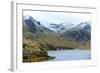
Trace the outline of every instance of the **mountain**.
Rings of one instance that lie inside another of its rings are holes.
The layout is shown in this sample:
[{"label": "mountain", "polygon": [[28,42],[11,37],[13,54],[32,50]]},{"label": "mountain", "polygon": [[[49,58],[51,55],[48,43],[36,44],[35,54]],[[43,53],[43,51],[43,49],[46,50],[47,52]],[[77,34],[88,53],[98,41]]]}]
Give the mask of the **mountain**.
[{"label": "mountain", "polygon": [[84,41],[88,41],[91,40],[91,26],[89,22],[82,22],[76,26],[73,24],[69,22],[66,22],[58,24],[49,24],[49,25],[47,28],[45,25],[41,24],[42,23],[38,21],[33,18],[34,17],[28,16],[24,16],[23,19],[23,28],[24,34],[23,32],[24,37],[33,39],[39,37],[43,37],[51,35],[49,36],[58,38],[57,34],[58,35],[61,37],[62,37],[67,40]]},{"label": "mountain", "polygon": [[52,31],[42,24],[40,24],[42,23],[38,21],[33,18],[34,17],[28,16],[24,16],[23,19],[23,38],[28,39],[34,40],[35,39],[42,38],[43,36],[43,38],[49,34],[54,32],[52,32]]},{"label": "mountain", "polygon": [[84,27],[84,30],[90,32],[91,30],[91,25],[90,24],[92,23],[86,22],[81,22],[77,27],[77,29],[83,29]]},{"label": "mountain", "polygon": [[23,19],[23,25],[25,29],[29,29],[27,30],[33,33],[38,32],[38,31],[43,32],[48,31],[46,32],[50,31],[52,31],[47,28],[42,24],[38,21],[34,19],[30,16],[24,16]]},{"label": "mountain", "polygon": [[91,25],[90,24],[86,22],[83,22],[81,23],[75,27],[71,29],[64,32],[61,36],[65,38],[65,39],[79,41],[90,41],[91,39]]},{"label": "mountain", "polygon": [[70,29],[74,27],[74,25],[72,23],[68,22],[63,22],[65,23],[55,24],[49,24],[49,29],[55,32],[63,33],[65,31]]},{"label": "mountain", "polygon": [[39,23],[30,16],[24,16],[23,19],[23,23],[25,28],[29,29],[30,31],[34,33],[36,30],[36,25]]},{"label": "mountain", "polygon": [[85,41],[91,40],[91,27],[90,23],[86,22],[82,22],[76,26],[73,24],[69,22],[66,22],[58,24],[49,24],[49,26],[47,27],[39,22],[40,21],[35,20],[33,17],[29,16],[24,16],[23,19],[23,31],[25,32],[24,35],[24,36],[28,38],[41,37],[39,36],[44,37],[48,35],[52,34],[51,37],[52,35],[55,36],[58,34],[56,33],[60,33],[58,35],[61,37],[65,38],[67,40],[83,41]]}]

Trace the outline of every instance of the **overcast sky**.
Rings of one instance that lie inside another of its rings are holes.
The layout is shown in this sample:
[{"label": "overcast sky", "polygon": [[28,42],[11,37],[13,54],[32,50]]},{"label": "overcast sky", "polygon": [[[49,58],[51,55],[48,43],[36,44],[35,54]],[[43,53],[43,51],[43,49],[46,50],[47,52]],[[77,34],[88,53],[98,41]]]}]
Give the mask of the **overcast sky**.
[{"label": "overcast sky", "polygon": [[58,24],[67,22],[71,22],[72,24],[76,25],[80,23],[85,21],[89,21],[90,22],[91,21],[90,17],[91,19],[91,14],[87,14],[77,13],[69,13],[65,12],[67,13],[61,12],[52,12],[38,11],[23,11],[23,16],[24,16],[28,15],[33,17],[35,20],[39,21],[43,24],[47,26],[48,24],[53,23]]}]

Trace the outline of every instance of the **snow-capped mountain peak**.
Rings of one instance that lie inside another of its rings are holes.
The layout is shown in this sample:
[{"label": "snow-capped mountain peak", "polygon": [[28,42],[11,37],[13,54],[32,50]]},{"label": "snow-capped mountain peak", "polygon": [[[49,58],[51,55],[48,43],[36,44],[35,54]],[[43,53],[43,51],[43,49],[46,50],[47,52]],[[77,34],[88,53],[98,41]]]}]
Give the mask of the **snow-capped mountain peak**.
[{"label": "snow-capped mountain peak", "polygon": [[60,32],[61,33],[74,27],[74,25],[72,23],[68,22],[63,22],[65,23],[55,24],[49,24],[49,27],[48,28],[53,31],[56,32]]},{"label": "snow-capped mountain peak", "polygon": [[81,22],[78,26],[77,24],[77,28],[80,29],[84,28],[86,26],[91,24],[87,22]]}]

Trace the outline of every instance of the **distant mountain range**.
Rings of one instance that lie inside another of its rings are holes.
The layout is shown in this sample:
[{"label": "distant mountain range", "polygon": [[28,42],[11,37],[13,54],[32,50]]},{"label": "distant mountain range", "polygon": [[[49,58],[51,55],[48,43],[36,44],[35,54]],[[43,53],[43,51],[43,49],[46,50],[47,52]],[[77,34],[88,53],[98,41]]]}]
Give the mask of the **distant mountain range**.
[{"label": "distant mountain range", "polygon": [[89,24],[86,22],[82,23],[84,22],[81,23],[75,27],[69,30],[64,32],[62,35],[65,39],[73,40],[80,41],[87,41],[91,40],[91,28],[90,24]]},{"label": "distant mountain range", "polygon": [[57,32],[61,33],[70,29],[76,26],[74,25],[73,24],[69,22],[64,22],[66,23],[56,24],[49,24],[49,27],[48,28],[53,31],[56,32]]},{"label": "distant mountain range", "polygon": [[47,36],[45,35],[49,33],[53,33],[56,34],[54,35],[59,34],[59,37],[63,37],[63,38],[68,40],[83,41],[87,41],[91,40],[91,24],[87,22],[82,22],[80,23],[76,26],[70,22],[64,22],[60,24],[52,24],[54,23],[48,25],[50,26],[46,27],[45,25],[41,24],[42,23],[38,21],[33,18],[34,17],[28,16],[24,16],[23,19],[23,23],[24,29],[23,30],[27,32],[27,31],[32,33],[29,34],[33,33],[32,37],[33,36],[37,36],[35,35],[40,36],[40,35]]}]

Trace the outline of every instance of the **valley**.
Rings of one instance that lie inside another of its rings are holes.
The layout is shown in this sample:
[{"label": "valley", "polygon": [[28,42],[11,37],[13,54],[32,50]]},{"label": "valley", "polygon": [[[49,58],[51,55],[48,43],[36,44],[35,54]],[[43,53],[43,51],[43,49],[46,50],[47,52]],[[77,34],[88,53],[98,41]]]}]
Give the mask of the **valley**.
[{"label": "valley", "polygon": [[[77,26],[70,26],[70,29],[68,25],[68,27],[66,26],[65,28],[65,23],[58,26],[55,25],[57,24],[53,24],[52,27],[50,27],[51,25],[48,27],[45,26],[38,21],[33,18],[34,17],[28,16],[24,16],[23,19],[23,61],[24,63],[29,62],[38,62],[42,61],[51,60],[55,58],[54,56],[49,56],[47,51],[65,50],[73,50],[77,48],[79,48],[81,50],[91,50],[91,44],[90,46],[91,39],[91,35],[90,31],[91,31],[90,25],[86,22],[79,23],[79,25]],[[69,25],[70,25],[70,23],[66,23]],[[68,30],[65,29],[69,28]]]}]

